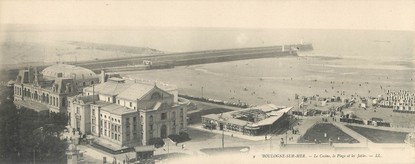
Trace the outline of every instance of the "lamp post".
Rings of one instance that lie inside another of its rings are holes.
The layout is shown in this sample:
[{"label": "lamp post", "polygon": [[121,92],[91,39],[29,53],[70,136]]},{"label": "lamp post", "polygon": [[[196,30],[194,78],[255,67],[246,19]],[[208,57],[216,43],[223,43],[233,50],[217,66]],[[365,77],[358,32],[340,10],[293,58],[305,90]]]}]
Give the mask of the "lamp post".
[{"label": "lamp post", "polygon": [[270,143],[270,152],[272,149],[272,123],[269,127]]},{"label": "lamp post", "polygon": [[288,129],[286,132],[286,138],[285,142],[288,143],[287,136],[288,138]]},{"label": "lamp post", "polygon": [[222,151],[224,151],[224,129],[222,129]]},{"label": "lamp post", "polygon": [[167,139],[166,143],[167,141],[167,155],[169,159],[169,141]]}]

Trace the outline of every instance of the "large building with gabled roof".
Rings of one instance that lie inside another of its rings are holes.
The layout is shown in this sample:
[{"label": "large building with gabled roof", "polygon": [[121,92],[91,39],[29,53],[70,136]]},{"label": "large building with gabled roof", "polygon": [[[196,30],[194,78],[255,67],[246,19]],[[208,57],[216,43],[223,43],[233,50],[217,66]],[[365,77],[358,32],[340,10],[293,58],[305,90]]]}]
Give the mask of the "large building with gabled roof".
[{"label": "large building with gabled roof", "polygon": [[125,147],[132,147],[140,145],[147,145],[150,139],[155,138],[165,138],[169,135],[174,134],[179,134],[179,132],[186,131],[187,123],[186,118],[187,108],[189,101],[185,99],[178,98],[177,87],[159,83],[147,83],[111,77],[113,78],[108,78],[106,82],[91,87],[83,88],[83,94],[70,98],[70,121],[71,126],[83,134],[89,134],[93,136],[96,143],[106,143],[102,146],[112,145],[108,147],[115,149]]},{"label": "large building with gabled roof", "polygon": [[14,101],[17,106],[23,106],[38,111],[61,112],[67,112],[68,105],[67,98],[81,93],[83,88],[95,84],[99,83],[99,76],[90,70],[88,69],[76,66],[64,64],[57,64],[45,68],[41,72],[36,69],[38,68],[31,68],[20,70],[18,75],[14,84]]}]

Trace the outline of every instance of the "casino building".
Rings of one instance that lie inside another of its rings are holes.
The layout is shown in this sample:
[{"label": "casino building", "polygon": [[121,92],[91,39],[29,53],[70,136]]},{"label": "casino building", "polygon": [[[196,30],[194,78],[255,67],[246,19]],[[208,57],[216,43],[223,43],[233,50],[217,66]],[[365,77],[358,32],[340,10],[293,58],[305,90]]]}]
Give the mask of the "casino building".
[{"label": "casino building", "polygon": [[155,138],[165,138],[171,134],[178,134],[182,131],[186,131],[187,127],[186,114],[189,101],[178,97],[177,87],[169,85],[157,83],[147,83],[124,79],[117,77],[110,77],[103,83],[89,87],[84,88],[82,94],[69,98],[70,126],[84,134],[92,136],[95,143],[105,146],[111,145],[110,148],[115,149],[120,149],[123,147],[130,147],[142,145],[147,145],[150,139]]},{"label": "casino building", "polygon": [[68,97],[76,95],[82,92],[82,88],[99,83],[99,76],[90,70],[84,68],[71,65],[61,64],[50,66],[44,69],[40,72],[35,68],[29,68],[24,70],[20,70],[14,85],[14,101],[17,107],[22,106],[38,111],[61,112],[67,112],[68,102]]}]

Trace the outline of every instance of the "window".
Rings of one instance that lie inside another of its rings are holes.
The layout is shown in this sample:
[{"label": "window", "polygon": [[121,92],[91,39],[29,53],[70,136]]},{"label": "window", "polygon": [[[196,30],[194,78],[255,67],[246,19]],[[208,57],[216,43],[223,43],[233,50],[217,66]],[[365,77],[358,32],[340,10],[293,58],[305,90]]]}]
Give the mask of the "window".
[{"label": "window", "polygon": [[94,84],[94,81],[91,81],[91,85]]},{"label": "window", "polygon": [[108,102],[110,102],[110,97],[106,98],[108,99]]},{"label": "window", "polygon": [[151,99],[154,100],[159,99],[161,97],[160,94],[161,93],[156,92],[151,95]]},{"label": "window", "polygon": [[117,103],[120,104],[120,100],[117,100]]},{"label": "window", "polygon": [[152,130],[153,130],[153,125],[149,125],[149,129]]},{"label": "window", "polygon": [[172,114],[172,118],[176,118],[176,114],[173,110]]},{"label": "window", "polygon": [[150,120],[148,121],[153,122],[153,117],[154,116],[150,115]]},{"label": "window", "polygon": [[133,116],[133,122],[136,122],[137,121],[135,116],[134,118]]},{"label": "window", "polygon": [[130,104],[130,107],[132,107],[132,102],[128,103]]},{"label": "window", "polygon": [[167,119],[167,113],[161,113],[161,120],[163,120]]}]

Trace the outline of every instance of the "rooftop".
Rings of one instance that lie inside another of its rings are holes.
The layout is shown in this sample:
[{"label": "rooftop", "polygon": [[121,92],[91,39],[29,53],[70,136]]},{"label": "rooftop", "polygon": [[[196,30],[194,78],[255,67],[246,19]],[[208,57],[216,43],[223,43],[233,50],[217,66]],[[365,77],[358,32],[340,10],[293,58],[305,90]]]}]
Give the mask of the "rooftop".
[{"label": "rooftop", "polygon": [[99,97],[98,99],[98,95],[91,95],[87,96],[77,96],[76,98],[80,101],[81,101],[85,104],[93,102],[93,100],[98,101]]},{"label": "rooftop", "polygon": [[[158,85],[147,83],[141,83],[128,80],[126,80],[118,78],[112,78],[108,81],[94,86],[94,92],[98,94],[108,95],[113,96],[118,96],[118,97],[123,99],[134,100],[142,98],[145,95],[150,92],[153,88],[158,87]],[[88,87],[84,89],[88,92],[92,92],[92,87]],[[174,86],[163,86],[166,88],[170,87],[170,89],[174,88],[172,87]],[[165,89],[161,88],[159,88],[163,90]]]},{"label": "rooftop", "polygon": [[[283,116],[283,114],[290,111],[293,107],[281,108],[283,107],[276,106],[272,104],[256,107],[241,110],[237,111],[232,111],[221,114],[213,114],[205,115],[202,117],[214,120],[221,120],[228,123],[238,125],[240,126],[249,125],[253,127],[268,125],[272,124]],[[250,121],[242,119],[243,118],[256,118]],[[258,121],[254,122],[253,120],[257,120]]]},{"label": "rooftop", "polygon": [[95,103],[101,107],[101,110],[108,112],[112,114],[120,115],[133,113],[138,111],[131,109],[130,109],[126,107],[116,104],[106,102],[102,101],[98,101]]},{"label": "rooftop", "polygon": [[118,97],[121,98],[125,99],[134,100],[142,98],[145,94],[149,93],[154,87],[155,86],[141,84],[139,83],[133,83],[133,85],[131,85],[126,89],[119,94]]},{"label": "rooftop", "polygon": [[85,79],[98,78],[98,77],[94,72],[90,70],[85,68],[72,65],[62,64],[55,64],[57,65],[53,65],[46,68],[42,71],[43,76],[50,77],[59,77],[57,76],[61,73],[64,78],[83,79]]},{"label": "rooftop", "polygon": [[[134,83],[121,83],[113,81],[106,81],[108,82],[98,84],[94,86],[94,92],[98,93],[99,94],[109,95],[114,96],[119,94],[125,90],[126,90]],[[93,91],[93,87],[89,87],[85,88],[86,91],[91,92]]]}]

